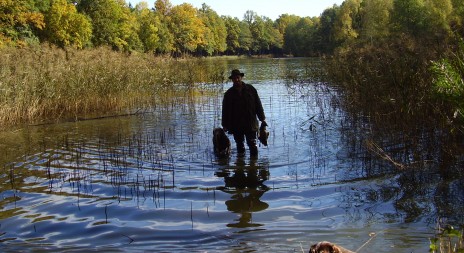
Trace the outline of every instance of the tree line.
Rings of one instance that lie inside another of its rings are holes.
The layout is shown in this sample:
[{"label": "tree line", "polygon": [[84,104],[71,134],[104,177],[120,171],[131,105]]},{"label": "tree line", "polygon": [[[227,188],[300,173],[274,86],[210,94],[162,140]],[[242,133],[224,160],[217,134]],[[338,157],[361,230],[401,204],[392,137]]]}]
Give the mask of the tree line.
[{"label": "tree line", "polygon": [[205,4],[199,9],[194,8],[191,4],[172,5],[169,0],[159,0],[151,7],[145,2],[132,6],[121,0],[0,0],[0,46],[25,46],[37,43],[48,42],[60,47],[87,48],[107,46],[119,51],[136,51],[151,52],[159,54],[188,54],[208,56],[222,54],[246,54],[269,53],[281,51],[283,47],[283,35],[276,27],[275,22],[252,11],[247,11],[242,20],[228,16],[219,16],[215,11]]},{"label": "tree line", "polygon": [[36,43],[47,42],[63,47],[85,48],[107,46],[120,51],[139,51],[163,54],[223,55],[248,54],[286,54],[298,56],[306,56],[332,53],[334,49],[353,42],[374,42],[403,34],[407,34],[416,38],[425,38],[428,43],[438,43],[447,38],[451,32],[456,31],[463,35],[464,0],[346,0],[341,5],[328,8],[318,17],[302,17],[286,14],[281,15],[274,21],[251,10],[246,12],[241,20],[230,16],[219,16],[212,8],[205,4],[198,9],[187,3],[174,6],[167,0],[157,0],[151,8],[145,1],[133,6],[122,0],[0,0],[0,46],[23,46]]},{"label": "tree line", "polygon": [[163,54],[223,55],[248,54],[286,54],[298,56],[306,56],[332,53],[334,49],[354,41],[372,42],[390,37],[394,33],[406,33],[416,37],[425,37],[439,42],[453,30],[463,30],[464,5],[463,0],[346,0],[341,5],[328,8],[318,17],[300,17],[295,15],[283,14],[274,21],[251,10],[246,12],[241,20],[230,16],[219,16],[212,8],[205,4],[198,9],[187,3],[174,6],[167,0],[157,0],[151,8],[145,1],[133,6],[122,0],[0,0],[0,46],[21,46],[43,42],[52,43],[62,47],[86,48],[90,47],[109,46],[118,51],[139,51]]}]

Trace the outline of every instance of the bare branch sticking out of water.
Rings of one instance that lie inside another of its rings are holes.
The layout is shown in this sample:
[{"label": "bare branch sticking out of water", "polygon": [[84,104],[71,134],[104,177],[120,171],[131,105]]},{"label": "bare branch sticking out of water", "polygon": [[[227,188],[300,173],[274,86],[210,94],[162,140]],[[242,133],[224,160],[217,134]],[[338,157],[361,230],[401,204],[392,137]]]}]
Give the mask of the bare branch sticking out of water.
[{"label": "bare branch sticking out of water", "polygon": [[397,168],[402,170],[406,168],[406,165],[400,163],[396,161],[390,156],[376,143],[371,139],[369,139],[365,141],[365,143],[369,151],[373,152],[374,154],[387,161],[388,161],[393,164]]}]

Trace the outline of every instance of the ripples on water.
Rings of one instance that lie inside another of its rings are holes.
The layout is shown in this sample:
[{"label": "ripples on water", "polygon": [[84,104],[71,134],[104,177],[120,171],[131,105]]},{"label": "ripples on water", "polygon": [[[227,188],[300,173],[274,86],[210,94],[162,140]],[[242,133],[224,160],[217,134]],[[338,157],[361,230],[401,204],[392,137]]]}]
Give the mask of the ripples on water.
[{"label": "ripples on water", "polygon": [[[353,148],[342,130],[347,127],[343,113],[332,100],[337,91],[317,85],[303,92],[289,88],[279,81],[258,81],[252,81],[260,93],[270,127],[269,147],[260,147],[259,159],[238,158],[234,151],[229,160],[217,160],[212,153],[212,129],[220,124],[220,110],[223,90],[217,96],[207,96],[135,116],[36,127],[11,134],[15,138],[4,141],[9,144],[8,155],[15,152],[15,160],[8,162],[1,177],[0,230],[1,249],[12,251],[43,249],[55,250],[154,251],[176,252],[184,250],[218,252],[301,252],[317,241],[329,240],[355,250],[376,235],[363,252],[412,252],[426,252],[434,225],[425,218],[404,224],[404,213],[396,210],[394,201],[399,193],[396,176],[378,176],[370,179],[364,161],[351,158]],[[383,168],[380,162],[373,170]]]}]

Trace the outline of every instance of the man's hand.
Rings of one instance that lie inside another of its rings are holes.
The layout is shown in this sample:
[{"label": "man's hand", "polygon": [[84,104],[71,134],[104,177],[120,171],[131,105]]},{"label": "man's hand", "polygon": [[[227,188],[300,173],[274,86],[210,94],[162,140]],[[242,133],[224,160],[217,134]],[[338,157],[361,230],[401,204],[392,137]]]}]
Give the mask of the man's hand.
[{"label": "man's hand", "polygon": [[264,120],[262,121],[261,122],[261,127],[267,127],[268,125],[266,121]]}]

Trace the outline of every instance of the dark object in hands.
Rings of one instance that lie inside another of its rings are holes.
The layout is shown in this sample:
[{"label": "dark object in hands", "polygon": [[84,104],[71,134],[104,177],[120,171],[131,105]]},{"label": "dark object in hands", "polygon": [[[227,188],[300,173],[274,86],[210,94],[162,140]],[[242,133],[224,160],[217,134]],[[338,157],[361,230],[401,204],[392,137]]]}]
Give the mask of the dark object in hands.
[{"label": "dark object in hands", "polygon": [[215,128],[213,131],[213,141],[214,151],[215,155],[221,158],[224,158],[230,155],[231,147],[231,143],[225,132],[222,128]]},{"label": "dark object in hands", "polygon": [[269,133],[266,129],[267,124],[264,120],[261,124],[258,134],[258,139],[264,146],[268,146],[268,141]]},{"label": "dark object in hands", "polygon": [[310,249],[309,253],[355,253],[342,247],[326,241],[321,241],[323,242],[320,242],[311,246]]}]

